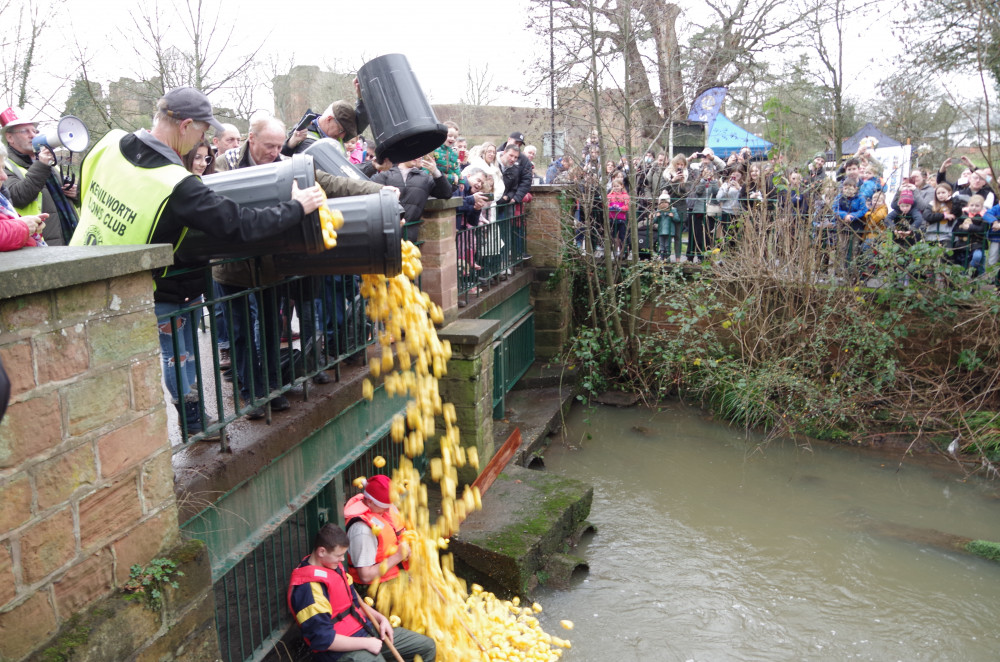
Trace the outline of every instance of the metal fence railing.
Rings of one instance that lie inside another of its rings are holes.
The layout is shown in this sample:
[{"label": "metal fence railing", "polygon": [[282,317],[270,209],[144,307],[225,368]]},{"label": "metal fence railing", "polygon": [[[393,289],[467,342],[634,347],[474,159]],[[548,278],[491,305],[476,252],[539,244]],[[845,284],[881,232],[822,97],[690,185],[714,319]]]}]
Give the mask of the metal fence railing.
[{"label": "metal fence railing", "polygon": [[527,256],[525,250],[525,211],[523,205],[493,205],[483,210],[482,218],[493,219],[481,221],[477,226],[459,228],[456,235],[459,305],[467,304],[470,296],[478,294],[480,290],[488,288],[511,273],[515,267],[523,263]]},{"label": "metal fence railing", "polygon": [[201,283],[206,296],[180,304],[156,304],[165,379],[170,397],[177,407],[182,444],[175,446],[175,452],[188,443],[221,434],[222,449],[228,449],[226,426],[243,416],[271,419],[272,404],[294,387],[301,385],[306,399],[311,379],[324,383],[330,376],[319,373],[332,368],[339,380],[341,363],[353,356],[365,361],[365,349],[373,340],[356,276],[301,276],[267,279],[260,258],[228,262],[240,265],[255,281],[269,284],[244,287],[215,283],[210,266],[171,272],[171,276]]},{"label": "metal fence railing", "polygon": [[515,322],[494,341],[493,346],[494,357],[493,376],[493,418],[498,419],[504,418],[506,396],[522,376],[527,372],[534,360],[534,313],[529,311]]}]

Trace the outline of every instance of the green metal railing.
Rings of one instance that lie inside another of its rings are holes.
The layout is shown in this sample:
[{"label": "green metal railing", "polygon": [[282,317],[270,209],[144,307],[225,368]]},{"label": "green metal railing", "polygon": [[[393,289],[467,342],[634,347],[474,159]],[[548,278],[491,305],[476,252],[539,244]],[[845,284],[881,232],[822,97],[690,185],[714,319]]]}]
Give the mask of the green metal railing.
[{"label": "green metal railing", "polygon": [[[227,289],[217,297],[210,267],[170,271],[170,276],[203,278],[206,296],[158,318],[161,328],[200,327],[191,349],[195,365],[198,415],[203,432],[190,429],[185,416],[179,416],[182,442],[201,441],[208,433],[221,432],[223,450],[229,449],[225,430],[229,424],[260,407],[271,422],[270,403],[294,387],[302,386],[304,398],[308,398],[310,379],[322,371],[332,369],[339,381],[342,361],[357,355],[364,359],[364,348],[375,341],[354,277],[302,276],[280,279],[266,286]],[[248,330],[252,342],[247,342],[243,357],[248,369],[245,375],[235,368],[240,357],[234,342],[230,343],[231,368],[223,371],[219,346],[221,326],[227,325],[231,342],[236,323]],[[226,263],[243,263],[248,273],[256,273],[258,282],[262,280],[261,261],[252,259]],[[181,382],[182,362],[176,361],[166,369],[173,369],[176,381]],[[172,338],[173,356],[181,356],[179,339],[175,332]],[[292,332],[292,318],[297,317],[300,336],[296,339]],[[182,444],[174,447],[175,453],[184,448]]]},{"label": "green metal railing", "polygon": [[[458,290],[460,305],[467,305],[470,296],[478,293],[480,289],[490,287],[525,260],[525,212],[514,214],[511,204],[504,207],[488,207],[486,211],[496,219],[492,222],[482,222],[477,226],[456,230]],[[512,214],[506,218],[501,217],[507,213]]]},{"label": "green metal railing", "polygon": [[534,360],[534,315],[530,300],[530,288],[525,287],[482,315],[480,319],[494,319],[500,321],[500,326],[493,339],[493,398],[494,418],[503,418],[506,395],[526,372]]}]

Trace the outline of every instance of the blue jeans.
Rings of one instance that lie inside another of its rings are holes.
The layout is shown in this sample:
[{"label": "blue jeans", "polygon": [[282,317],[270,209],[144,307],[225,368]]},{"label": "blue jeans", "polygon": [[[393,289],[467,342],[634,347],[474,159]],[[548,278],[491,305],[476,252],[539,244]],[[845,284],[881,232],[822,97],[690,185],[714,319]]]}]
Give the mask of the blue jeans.
[{"label": "blue jeans", "polygon": [[[241,287],[219,284],[220,292],[225,296],[245,294],[232,300],[232,314],[230,331],[231,359],[234,369],[234,383],[238,383],[240,395],[246,402],[266,396],[270,390],[281,386],[279,362],[280,332],[280,317],[276,292],[272,289],[264,289],[259,294],[261,300],[257,302],[256,295]],[[267,369],[265,372],[263,359],[266,348]],[[259,339],[255,331],[259,324]],[[266,347],[261,346],[266,342]]]},{"label": "blue jeans", "polygon": [[[229,334],[228,327],[229,329],[228,317],[225,313],[225,305],[218,303],[214,305],[214,312],[216,324],[218,347],[221,350],[230,348]],[[222,296],[221,288],[219,283],[213,281],[213,286],[214,296],[217,298]]]},{"label": "blue jeans", "polygon": [[153,306],[158,319],[159,338],[164,379],[173,403],[198,401],[197,381],[198,375],[194,352],[194,337],[193,330],[196,326],[196,311],[168,318],[167,316],[191,305],[191,303],[180,304],[155,302]]}]

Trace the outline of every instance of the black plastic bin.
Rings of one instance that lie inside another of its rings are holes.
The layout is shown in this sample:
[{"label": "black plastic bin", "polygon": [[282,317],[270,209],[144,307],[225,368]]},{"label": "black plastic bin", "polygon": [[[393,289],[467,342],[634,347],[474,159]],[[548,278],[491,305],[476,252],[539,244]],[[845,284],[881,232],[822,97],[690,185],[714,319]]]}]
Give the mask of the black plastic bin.
[{"label": "black plastic bin", "polygon": [[416,78],[406,57],[401,54],[387,54],[376,58],[363,65],[358,72],[358,77],[376,147],[376,158],[380,161],[386,157],[394,163],[401,163],[428,154],[443,144],[447,136],[447,127],[439,123]]},{"label": "black plastic bin", "polygon": [[314,142],[302,153],[313,157],[316,169],[337,176],[342,176],[357,180],[370,181],[368,177],[340,151],[340,146],[333,139],[323,138]]},{"label": "black plastic bin", "polygon": [[[315,182],[313,158],[307,155],[295,155],[292,159],[208,175],[203,178],[204,183],[212,190],[246,207],[259,208],[271,207],[291,199],[292,180],[296,181],[301,189],[311,187]],[[317,253],[325,250],[318,212],[305,216],[301,224],[278,235],[254,242],[235,242],[218,239],[197,230],[189,229],[177,253],[180,258],[191,259],[246,257],[277,252],[294,252]]]},{"label": "black plastic bin", "polygon": [[274,254],[274,266],[279,274],[290,275],[383,274],[391,278],[402,271],[402,257],[401,252],[402,230],[400,221],[402,210],[393,192],[384,190],[373,194],[330,199],[326,202],[329,207],[340,211],[344,218],[344,225],[337,233],[337,246],[320,254]]}]

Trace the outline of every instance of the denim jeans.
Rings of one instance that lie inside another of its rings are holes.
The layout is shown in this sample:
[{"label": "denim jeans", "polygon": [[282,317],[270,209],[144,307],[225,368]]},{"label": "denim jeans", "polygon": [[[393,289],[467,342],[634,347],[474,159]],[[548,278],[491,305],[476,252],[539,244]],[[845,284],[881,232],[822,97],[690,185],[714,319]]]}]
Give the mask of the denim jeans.
[{"label": "denim jeans", "polygon": [[168,318],[167,316],[191,305],[191,302],[182,304],[155,302],[154,307],[157,318],[164,379],[173,403],[198,401],[197,387],[198,375],[194,352],[195,339],[193,331],[196,327],[196,311]]},{"label": "denim jeans", "polygon": [[[234,383],[238,382],[240,395],[244,401],[264,397],[273,389],[281,386],[279,362],[280,332],[280,316],[276,294],[273,289],[265,289],[259,293],[260,301],[256,301],[256,295],[241,287],[218,284],[223,296],[246,294],[232,300],[232,315],[230,331],[231,359],[234,370]],[[266,348],[267,370],[264,370],[264,358]],[[254,332],[259,323],[259,336]]]}]

